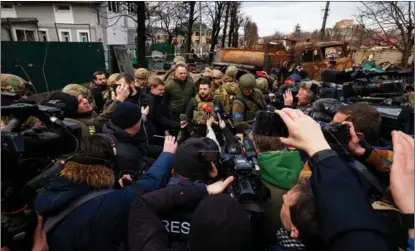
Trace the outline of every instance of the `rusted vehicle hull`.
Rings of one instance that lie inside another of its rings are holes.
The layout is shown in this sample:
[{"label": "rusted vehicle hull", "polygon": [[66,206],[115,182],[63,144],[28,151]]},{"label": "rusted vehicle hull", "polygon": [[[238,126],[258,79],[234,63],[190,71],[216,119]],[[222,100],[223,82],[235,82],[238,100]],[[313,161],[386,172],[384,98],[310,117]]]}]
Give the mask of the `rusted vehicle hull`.
[{"label": "rusted vehicle hull", "polygon": [[[302,64],[304,69],[308,74],[308,75],[311,79],[320,80],[320,74],[323,70],[328,68],[329,62],[330,61],[323,61],[319,62],[309,63],[304,63]],[[336,64],[335,69],[340,71],[345,70],[352,67],[352,59],[348,58],[339,58],[341,59],[336,59]]]},{"label": "rusted vehicle hull", "polygon": [[[259,70],[264,68],[264,62],[266,53],[262,50],[238,49],[231,48],[233,49],[225,49],[217,51],[212,63],[215,66],[222,66],[231,64],[241,68],[252,70]],[[290,60],[290,55],[286,52],[282,50],[278,51],[272,51],[267,54],[270,58],[270,67],[281,67],[284,62]]]}]

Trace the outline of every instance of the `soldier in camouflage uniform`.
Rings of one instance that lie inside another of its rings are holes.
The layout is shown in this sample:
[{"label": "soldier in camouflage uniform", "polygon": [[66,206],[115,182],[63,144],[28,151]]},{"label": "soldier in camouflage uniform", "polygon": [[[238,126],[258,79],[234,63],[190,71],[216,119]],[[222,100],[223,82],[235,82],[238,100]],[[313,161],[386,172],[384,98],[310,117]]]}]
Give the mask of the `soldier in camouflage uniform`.
[{"label": "soldier in camouflage uniform", "polygon": [[268,82],[266,78],[260,77],[256,79],[256,88],[260,90],[263,94],[267,94],[269,93],[268,88]]},{"label": "soldier in camouflage uniform", "polygon": [[113,73],[115,74],[111,74],[107,80],[107,89],[103,94],[103,98],[105,103],[104,107],[104,111],[109,104],[111,100],[112,102],[112,93],[115,92],[116,86],[116,78],[121,74],[117,73]]},{"label": "soldier in camouflage uniform", "polygon": [[202,80],[199,85],[198,94],[192,99],[187,107],[186,112],[187,120],[191,123],[194,135],[201,136],[206,136],[206,124],[209,114],[205,111],[206,107],[210,108],[212,112],[211,115],[213,115],[214,98],[211,90],[211,86],[210,82],[206,80]]},{"label": "soldier in camouflage uniform", "polygon": [[229,94],[234,95],[236,95],[240,92],[238,80],[237,82],[236,77],[238,70],[236,67],[231,65],[232,66],[228,66],[225,73],[222,78],[224,84],[228,90]]},{"label": "soldier in camouflage uniform", "polygon": [[135,82],[135,86],[141,88],[139,89],[144,89],[148,88],[148,80],[150,76],[150,74],[148,70],[144,68],[140,68],[136,70],[134,74]]},{"label": "soldier in camouflage uniform", "polygon": [[230,88],[233,86],[227,85],[228,86],[223,85],[222,74],[223,73],[216,69],[211,72],[212,84],[212,93],[214,94],[214,98],[215,100],[219,100],[222,104],[226,113],[229,114],[231,113],[233,97],[235,97],[232,95],[228,93],[230,92],[232,93],[236,90],[232,90],[228,91],[228,88]]},{"label": "soldier in camouflage uniform", "polygon": [[65,86],[62,90],[62,92],[69,94],[78,98],[79,95],[81,95],[88,100],[88,101],[95,110],[96,106],[95,101],[91,93],[91,90],[86,87],[83,86],[78,84],[73,83]]},{"label": "soldier in camouflage uniform", "polygon": [[[26,81],[20,77],[17,76],[12,74],[1,74],[1,92],[17,93],[19,98],[22,99],[27,99],[27,81]],[[29,117],[24,123],[23,125],[25,125],[29,127],[38,126],[42,124],[40,120],[35,117]],[[8,123],[10,118],[8,117],[2,116],[1,119],[1,128],[4,128]]]},{"label": "soldier in camouflage uniform", "polygon": [[250,126],[248,124],[240,124],[245,121],[250,121],[254,119],[257,112],[266,108],[266,103],[263,95],[261,91],[255,88],[256,82],[255,77],[251,74],[244,74],[240,79],[240,85],[241,91],[235,98],[233,102],[232,109],[232,117],[234,125],[237,129],[245,129]]}]

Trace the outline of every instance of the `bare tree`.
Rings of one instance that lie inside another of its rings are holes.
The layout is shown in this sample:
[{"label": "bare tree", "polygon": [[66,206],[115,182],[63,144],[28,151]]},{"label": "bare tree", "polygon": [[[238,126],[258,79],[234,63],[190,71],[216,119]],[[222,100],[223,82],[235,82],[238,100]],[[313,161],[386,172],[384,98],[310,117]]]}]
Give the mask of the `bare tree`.
[{"label": "bare tree", "polygon": [[188,1],[190,2],[187,2],[189,9],[189,16],[187,29],[186,44],[186,53],[190,53],[191,49],[191,39],[193,31],[193,25],[196,18],[195,17],[195,6],[196,2],[192,1]]},{"label": "bare tree", "polygon": [[226,35],[227,31],[229,18],[230,13],[230,9],[232,2],[226,2],[226,8],[224,24],[222,39],[222,43],[221,44],[223,49],[225,46]]},{"label": "bare tree", "polygon": [[399,2],[395,1],[391,2],[384,2],[380,1],[378,2],[362,2],[362,6],[359,9],[358,20],[360,23],[365,25],[366,30],[370,36],[374,40],[393,47],[400,51],[402,53],[401,64],[402,67],[407,67],[409,57],[414,44],[414,25],[412,17],[414,16],[414,12],[412,8],[412,2]]},{"label": "bare tree", "polygon": [[168,37],[167,42],[171,45],[173,41],[173,38],[179,35],[185,35],[187,22],[186,17],[187,16],[186,11],[186,3],[182,2],[160,2],[159,6],[154,10],[154,16],[150,17],[155,25],[160,25],[160,29],[166,33]]},{"label": "bare tree", "polygon": [[230,24],[228,38],[228,46],[238,47],[238,32],[243,20],[243,19],[240,12],[241,8],[241,2],[238,2],[234,1],[236,2],[231,2],[230,7]]},{"label": "bare tree", "polygon": [[207,17],[212,28],[212,34],[210,51],[209,56],[209,62],[212,62],[213,58],[213,53],[218,42],[218,39],[219,33],[221,29],[222,19],[224,15],[226,2],[216,1],[214,2],[205,2],[204,8],[207,15]]},{"label": "bare tree", "polygon": [[246,47],[251,48],[257,43],[259,37],[258,34],[258,28],[255,22],[251,22],[253,21],[248,17],[246,17],[244,24],[244,38]]}]

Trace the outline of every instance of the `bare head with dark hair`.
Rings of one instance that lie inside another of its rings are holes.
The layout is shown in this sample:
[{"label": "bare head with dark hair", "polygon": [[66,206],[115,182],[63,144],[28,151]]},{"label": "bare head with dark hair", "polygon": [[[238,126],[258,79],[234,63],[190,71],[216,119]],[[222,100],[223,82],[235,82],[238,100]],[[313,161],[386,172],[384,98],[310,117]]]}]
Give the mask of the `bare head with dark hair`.
[{"label": "bare head with dark hair", "polygon": [[352,122],[356,132],[359,138],[363,139],[372,145],[378,143],[379,133],[380,135],[381,118],[380,113],[373,107],[368,104],[362,103],[356,103],[341,107],[335,115],[332,122],[335,123],[340,123],[344,121],[348,121]]},{"label": "bare head with dark hair", "polygon": [[187,69],[185,65],[179,63],[174,66],[174,78],[177,80],[185,81],[187,77]]},{"label": "bare head with dark hair", "polygon": [[315,247],[322,247],[322,242],[318,217],[317,206],[314,195],[312,191],[309,179],[300,179],[298,183],[283,196],[283,203],[280,214],[281,220],[284,228],[289,232],[291,237],[295,239],[301,240],[307,249],[314,250]]},{"label": "bare head with dark hair", "polygon": [[106,76],[104,72],[98,71],[93,73],[93,82],[97,85],[105,85],[106,83]]},{"label": "bare head with dark hair", "polygon": [[149,80],[150,90],[151,94],[155,96],[163,96],[165,91],[165,84],[160,78],[154,77]]},{"label": "bare head with dark hair", "polygon": [[251,136],[251,140],[252,140],[257,151],[260,153],[275,151],[279,151],[283,150],[284,147],[279,137],[268,136],[262,135],[258,135],[252,132]]},{"label": "bare head with dark hair", "polygon": [[137,92],[135,88],[135,80],[133,76],[133,75],[126,73],[121,73],[116,77],[115,82],[116,80],[116,85],[127,86],[128,86],[130,92],[130,96],[134,96]]},{"label": "bare head with dark hair", "polygon": [[209,96],[211,92],[211,82],[205,79],[204,79],[200,81],[198,89],[198,94],[201,98],[205,98]]}]

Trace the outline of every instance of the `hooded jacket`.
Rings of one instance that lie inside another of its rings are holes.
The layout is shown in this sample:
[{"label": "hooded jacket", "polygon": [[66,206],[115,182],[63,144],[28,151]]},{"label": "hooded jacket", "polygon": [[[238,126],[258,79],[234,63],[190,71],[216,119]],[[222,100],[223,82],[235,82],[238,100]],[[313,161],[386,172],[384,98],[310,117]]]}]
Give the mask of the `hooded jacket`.
[{"label": "hooded jacket", "polygon": [[287,193],[290,188],[295,184],[299,177],[302,167],[300,156],[298,151],[282,152],[267,152],[259,154],[258,159],[259,165],[261,169],[261,178],[264,183],[271,191],[271,198],[266,202],[265,207],[264,221],[263,228],[263,232],[266,233],[266,239],[267,243],[272,244],[275,240],[275,235],[278,230],[283,227],[281,221],[279,212],[280,212],[283,202],[283,195]]},{"label": "hooded jacket", "polygon": [[[123,189],[113,191],[90,200],[78,207],[73,211],[54,228],[46,234],[50,250],[69,251],[77,250],[100,251],[118,250],[120,243],[126,241],[128,221],[129,209],[135,195],[134,189],[130,186]],[[93,166],[86,171],[79,168],[67,165],[56,178],[50,180],[43,191],[39,193],[35,200],[35,210],[41,215],[45,217],[58,213],[79,197],[93,190],[111,188],[114,183],[114,175],[112,170],[107,168]],[[162,187],[166,184],[170,174],[170,168],[174,154],[163,152],[153,165],[136,183],[138,188],[145,193],[156,190]]]},{"label": "hooded jacket", "polygon": [[117,165],[117,169],[120,170],[138,171],[139,169],[142,158],[148,154],[145,139],[139,137],[138,134],[132,135],[126,132],[122,129],[116,126],[110,121],[103,126],[103,133],[111,134],[116,138],[117,142],[116,141],[117,154],[116,159]]}]

